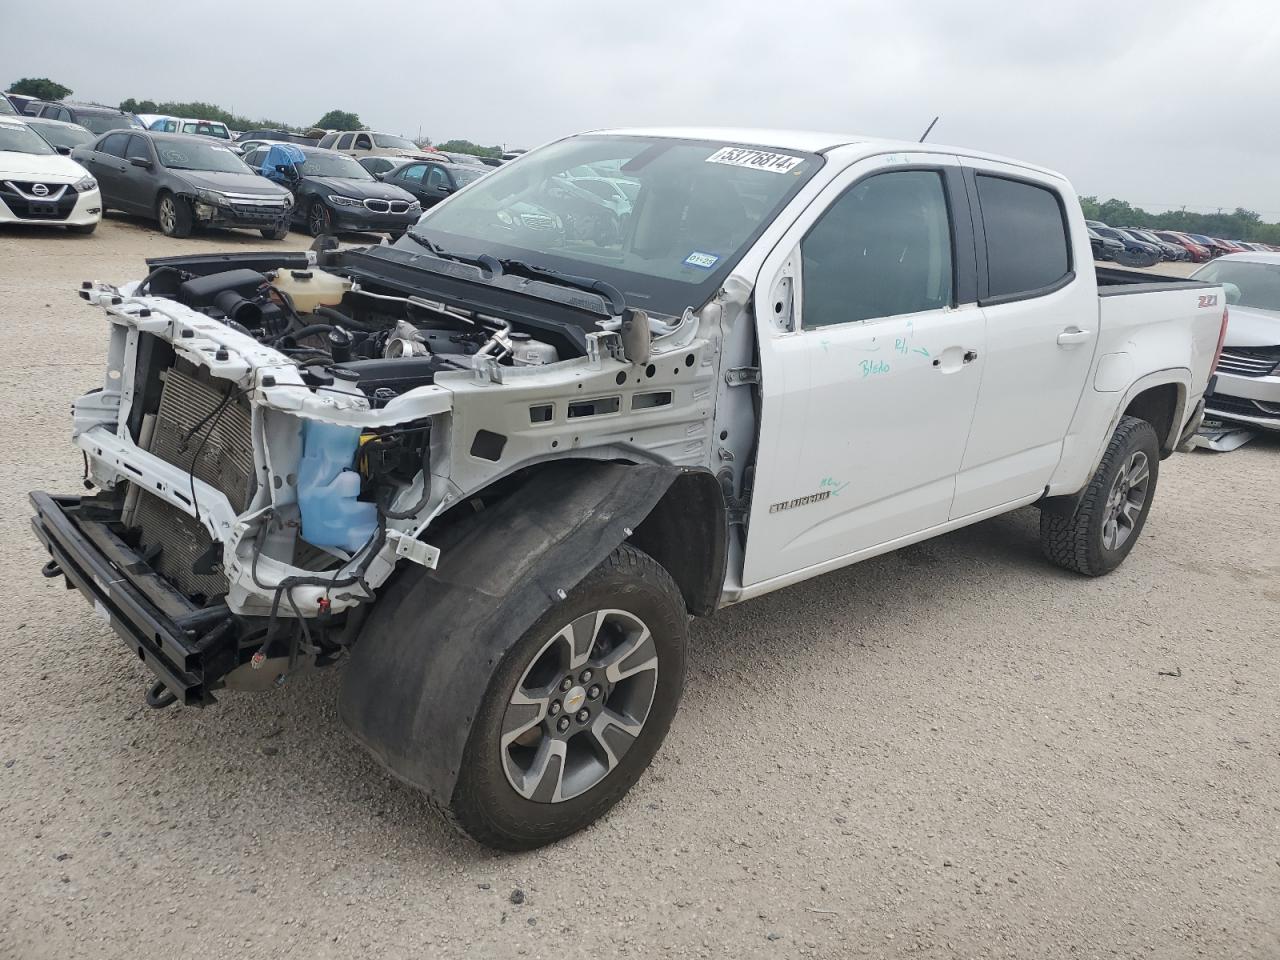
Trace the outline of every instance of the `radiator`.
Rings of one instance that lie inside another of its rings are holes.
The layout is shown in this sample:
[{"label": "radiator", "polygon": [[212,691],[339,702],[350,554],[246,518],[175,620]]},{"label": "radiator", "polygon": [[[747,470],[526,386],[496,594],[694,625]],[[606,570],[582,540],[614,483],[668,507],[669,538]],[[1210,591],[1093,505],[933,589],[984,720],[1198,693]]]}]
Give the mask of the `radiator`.
[{"label": "radiator", "polygon": [[220,564],[222,554],[209,552],[213,542],[203,525],[167,502],[135,486],[140,493],[131,521],[140,533],[140,551],[153,569],[189,597],[202,596],[207,600],[225,594],[228,588],[227,580],[221,572],[196,573],[194,566],[203,559],[206,565],[211,560]]}]

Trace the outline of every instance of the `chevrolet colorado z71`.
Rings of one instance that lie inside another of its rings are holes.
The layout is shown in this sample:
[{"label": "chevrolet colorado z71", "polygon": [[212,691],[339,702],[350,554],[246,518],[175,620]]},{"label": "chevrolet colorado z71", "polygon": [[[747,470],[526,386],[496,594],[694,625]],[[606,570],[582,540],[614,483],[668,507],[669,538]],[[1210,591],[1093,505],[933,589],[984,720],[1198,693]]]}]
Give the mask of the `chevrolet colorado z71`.
[{"label": "chevrolet colorado z71", "polygon": [[[82,297],[103,307],[110,332],[104,383],[74,402],[74,440],[85,456],[88,496],[33,494],[35,531],[53,556],[44,571],[79,589],[157,678],[148,701],[207,705],[216,691],[277,687],[298,671],[346,660],[339,711],[355,737],[398,777],[422,789],[472,837],[502,849],[530,848],[562,837],[600,817],[633,785],[660,746],[683,690],[687,619],[1027,504],[1040,506],[1043,551],[1051,562],[1090,576],[1113,570],[1134,546],[1152,505],[1160,464],[1196,428],[1227,318],[1220,286],[1093,268],[1087,227],[1069,182],[1047,170],[958,149],[810,133],[642,129],[569,137],[527,154],[439,204],[396,244],[340,250],[323,238],[311,252],[189,256],[149,261],[147,278],[118,287],[86,282]],[[610,181],[627,201],[592,204],[583,182]]]}]

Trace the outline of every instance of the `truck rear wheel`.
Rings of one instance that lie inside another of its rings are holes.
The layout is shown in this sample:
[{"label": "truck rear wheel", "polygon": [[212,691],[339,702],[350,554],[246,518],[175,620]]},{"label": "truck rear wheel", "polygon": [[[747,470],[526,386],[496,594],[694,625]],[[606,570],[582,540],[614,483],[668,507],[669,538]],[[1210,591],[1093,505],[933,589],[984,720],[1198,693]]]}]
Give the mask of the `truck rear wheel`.
[{"label": "truck rear wheel", "polygon": [[1041,512],[1040,536],[1043,555],[1056,565],[1089,576],[1100,576],[1116,568],[1130,552],[1139,537],[1150,509],[1156,488],[1159,464],[1159,442],[1154,429],[1147,421],[1125,416],[1120,421],[1074,515],[1065,517],[1047,510]]},{"label": "truck rear wheel", "polygon": [[681,593],[666,570],[644,552],[623,544],[538,620],[505,655],[491,679],[468,741],[450,807],[455,823],[478,842],[504,850],[532,849],[572,834],[605,814],[635,783],[658,750],[674,716],[683,689],[688,618]]}]

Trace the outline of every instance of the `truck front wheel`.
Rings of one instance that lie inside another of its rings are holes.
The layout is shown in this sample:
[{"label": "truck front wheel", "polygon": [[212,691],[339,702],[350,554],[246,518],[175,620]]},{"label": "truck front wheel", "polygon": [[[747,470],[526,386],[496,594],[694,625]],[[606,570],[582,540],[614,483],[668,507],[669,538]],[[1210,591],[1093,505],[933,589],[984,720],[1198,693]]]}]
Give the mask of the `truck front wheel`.
[{"label": "truck front wheel", "polygon": [[1134,546],[1146,521],[1156,489],[1159,464],[1159,443],[1154,428],[1145,420],[1124,416],[1120,421],[1097,470],[1072,516],[1066,516],[1044,509],[1041,514],[1040,533],[1042,551],[1047,559],[1059,566],[1089,576],[1099,576],[1116,568]]},{"label": "truck front wheel", "polygon": [[668,573],[646,553],[624,544],[615,550],[518,640],[497,666],[470,734],[450,807],[455,822],[479,843],[506,850],[532,849],[574,833],[606,813],[636,782],[659,748],[673,718],[683,689],[688,618],[680,591]]}]

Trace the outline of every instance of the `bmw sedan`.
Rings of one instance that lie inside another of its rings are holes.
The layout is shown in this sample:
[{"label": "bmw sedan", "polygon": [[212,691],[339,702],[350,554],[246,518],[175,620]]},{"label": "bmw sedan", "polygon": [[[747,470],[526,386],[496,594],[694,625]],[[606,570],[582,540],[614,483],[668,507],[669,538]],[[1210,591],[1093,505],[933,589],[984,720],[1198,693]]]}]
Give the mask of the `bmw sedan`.
[{"label": "bmw sedan", "polygon": [[261,175],[290,189],[296,198],[291,222],[305,228],[313,236],[344,231],[386,233],[398,238],[421,216],[422,208],[417,199],[405,190],[381,182],[350,156],[325,149],[278,143],[260,147],[246,154],[245,162]]},{"label": "bmw sedan", "polygon": [[287,189],[258,177],[230,149],[206,137],[145,131],[115,131],[72,151],[72,156],[90,170],[100,184],[104,208],[155,218],[165,236],[187,237],[198,227],[257,228],[266,239],[281,239],[288,235],[293,196]]}]

